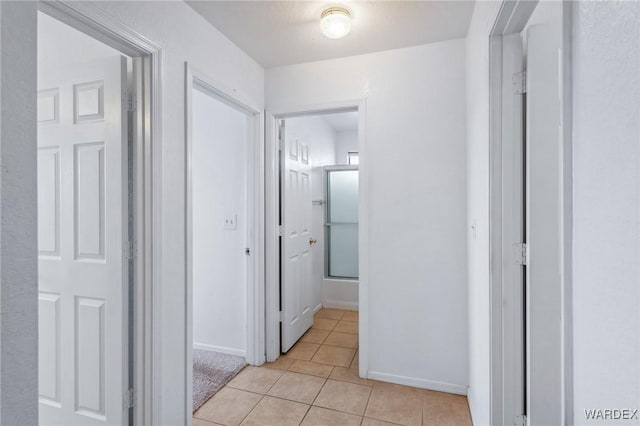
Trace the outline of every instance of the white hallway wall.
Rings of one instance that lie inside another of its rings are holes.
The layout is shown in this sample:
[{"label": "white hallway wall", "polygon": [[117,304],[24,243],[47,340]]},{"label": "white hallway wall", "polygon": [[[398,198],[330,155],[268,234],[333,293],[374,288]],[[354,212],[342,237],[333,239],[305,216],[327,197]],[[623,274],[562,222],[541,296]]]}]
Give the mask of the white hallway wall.
[{"label": "white hallway wall", "polygon": [[[193,343],[195,348],[206,349],[246,356],[247,332],[247,258],[244,252],[246,246],[247,208],[247,142],[248,128],[247,115],[199,90],[193,89],[192,185],[193,203],[192,210],[193,220]],[[236,216],[236,229],[224,229],[224,218]]]},{"label": "white hallway wall", "polygon": [[[287,119],[285,133],[287,138],[299,139],[303,143],[309,146],[312,169],[311,181],[312,185],[312,200],[318,200],[323,199],[323,166],[335,164],[336,154],[336,133],[321,116],[307,116]],[[310,306],[316,309],[322,304],[322,291],[324,272],[324,205],[312,205],[312,235],[318,242],[312,247],[313,265],[313,292]]]},{"label": "white hallway wall", "polygon": [[348,152],[358,152],[358,134],[357,130],[347,130],[345,131],[340,131],[336,133],[336,164],[341,165],[348,165]]},{"label": "white hallway wall", "polygon": [[399,381],[411,381],[414,385],[466,392],[468,381],[466,247],[465,65],[464,40],[453,40],[427,45],[359,56],[270,69],[266,73],[266,97],[269,109],[275,110],[303,105],[315,105],[366,98],[367,164],[369,168],[369,283],[369,372],[371,376]]},{"label": "white hallway wall", "polygon": [[186,407],[185,382],[185,348],[175,342],[184,342],[186,338],[185,287],[185,141],[184,62],[188,61],[214,80],[230,89],[234,89],[259,108],[264,105],[264,71],[260,66],[183,2],[96,2],[95,6],[162,47],[162,120],[162,172],[163,176],[162,221],[162,278],[157,281],[163,302],[162,313],[161,353],[157,354],[160,364],[157,374],[161,379],[161,393],[158,407],[160,418],[153,418],[153,424],[172,425],[181,425],[192,407]]},{"label": "white hallway wall", "polygon": [[[598,408],[640,408],[640,319],[638,307],[640,303],[640,171],[640,2],[574,2],[573,55],[574,62],[573,101],[573,207],[574,211],[573,244],[573,303],[574,421],[575,425],[592,424],[611,424],[612,420],[586,421],[584,410]],[[613,421],[617,424],[640,424],[639,419],[629,421]]]}]

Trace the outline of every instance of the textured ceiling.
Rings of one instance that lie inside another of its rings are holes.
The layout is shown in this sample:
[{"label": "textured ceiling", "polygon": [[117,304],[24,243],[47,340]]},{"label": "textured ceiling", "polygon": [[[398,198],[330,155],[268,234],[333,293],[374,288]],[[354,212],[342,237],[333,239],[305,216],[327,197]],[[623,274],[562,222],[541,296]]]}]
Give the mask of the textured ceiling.
[{"label": "textured ceiling", "polygon": [[321,34],[319,22],[321,13],[325,8],[338,3],[319,1],[186,1],[189,5],[249,55],[266,68],[362,54],[411,46],[458,38],[466,36],[474,5],[473,1],[348,1],[340,3],[349,9],[352,15],[352,32],[341,40],[331,40]]}]

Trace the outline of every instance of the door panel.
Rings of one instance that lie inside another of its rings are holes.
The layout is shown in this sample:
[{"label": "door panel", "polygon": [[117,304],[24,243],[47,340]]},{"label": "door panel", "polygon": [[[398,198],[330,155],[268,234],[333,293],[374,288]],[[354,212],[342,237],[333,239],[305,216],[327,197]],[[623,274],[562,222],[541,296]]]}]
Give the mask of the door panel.
[{"label": "door panel", "polygon": [[49,73],[40,76],[39,84],[42,89],[39,100],[38,166],[39,296],[39,408],[41,425],[121,425],[127,423],[123,402],[124,390],[128,388],[127,341],[126,328],[127,284],[123,250],[128,230],[126,220],[127,203],[126,160],[126,111],[123,107],[126,91],[126,59],[118,55],[106,59],[68,67],[56,75]]},{"label": "door panel", "polygon": [[562,154],[560,113],[561,109],[559,64],[561,35],[559,23],[531,26],[527,31],[527,113],[526,121],[527,181],[527,234],[529,253],[529,260],[527,268],[527,321],[528,327],[527,346],[529,350],[527,380],[529,387],[528,415],[531,425],[562,424],[561,402],[563,397],[562,386],[562,284],[561,277],[562,239],[561,220],[562,216],[561,169]]},{"label": "door panel", "polygon": [[38,344],[39,352],[48,355],[39,357],[39,394],[40,400],[55,406],[60,404],[60,296],[57,294],[40,292],[39,297],[39,308],[38,329],[39,335]]},{"label": "door panel", "polygon": [[60,256],[60,151],[59,146],[45,147],[39,148],[38,153],[38,240],[39,254],[42,256]]},{"label": "door panel", "polygon": [[[282,352],[287,352],[311,326],[313,322],[313,311],[311,307],[312,287],[312,263],[310,239],[311,235],[311,167],[309,147],[305,144],[296,139],[285,138],[284,155],[282,166],[283,185],[281,210],[283,214],[282,221],[284,230],[282,240],[282,258],[281,296],[283,313],[281,347]],[[283,125],[281,132],[285,131]]]}]

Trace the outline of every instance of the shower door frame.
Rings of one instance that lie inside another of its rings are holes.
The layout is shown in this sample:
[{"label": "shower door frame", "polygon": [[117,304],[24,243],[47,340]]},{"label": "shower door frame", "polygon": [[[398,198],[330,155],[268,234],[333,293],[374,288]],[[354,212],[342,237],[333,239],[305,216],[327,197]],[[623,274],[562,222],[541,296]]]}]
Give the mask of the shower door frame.
[{"label": "shower door frame", "polygon": [[[330,225],[328,221],[329,215],[329,173],[336,171],[358,171],[358,180],[360,177],[359,165],[332,165],[323,167],[323,188],[324,210],[323,233],[324,231],[324,279],[331,279],[357,281],[359,280],[360,271],[358,269],[358,277],[353,277],[331,276],[329,267],[330,259],[330,239],[329,235]],[[358,228],[358,235],[360,232],[360,221],[354,223]],[[360,208],[359,202],[358,207]]]}]

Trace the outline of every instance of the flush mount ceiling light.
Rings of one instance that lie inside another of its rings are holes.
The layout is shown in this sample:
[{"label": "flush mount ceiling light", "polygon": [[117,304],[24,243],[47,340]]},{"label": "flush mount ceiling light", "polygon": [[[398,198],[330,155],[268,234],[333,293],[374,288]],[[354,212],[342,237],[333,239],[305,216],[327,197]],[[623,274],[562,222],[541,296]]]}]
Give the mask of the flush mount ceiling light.
[{"label": "flush mount ceiling light", "polygon": [[327,37],[333,39],[339,39],[345,36],[350,32],[351,26],[351,15],[347,9],[340,7],[332,7],[323,11],[321,15],[321,29],[323,34]]}]

